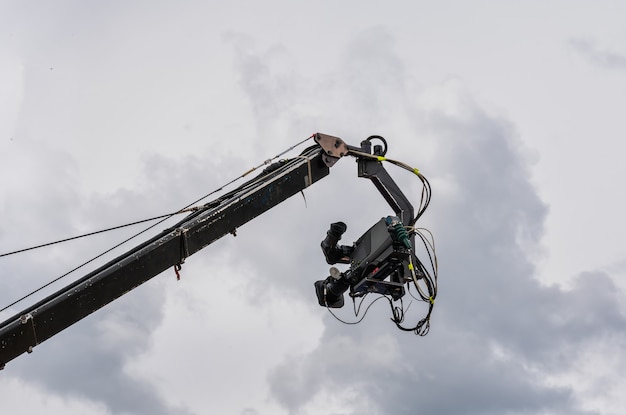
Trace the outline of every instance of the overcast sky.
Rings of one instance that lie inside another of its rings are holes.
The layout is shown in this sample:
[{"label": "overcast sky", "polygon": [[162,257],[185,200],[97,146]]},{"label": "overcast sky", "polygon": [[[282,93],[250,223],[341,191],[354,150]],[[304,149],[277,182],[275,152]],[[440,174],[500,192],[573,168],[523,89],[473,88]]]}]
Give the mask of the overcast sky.
[{"label": "overcast sky", "polygon": [[[418,223],[435,234],[440,267],[440,286],[430,334],[422,338],[395,329],[387,306],[376,304],[359,326],[342,325],[317,304],[312,283],[329,275],[319,244],[331,222],[342,220],[349,226],[342,242],[353,242],[379,218],[392,213],[370,182],[357,178],[354,160],[341,160],[322,181],[279,206],[187,260],[179,282],[170,270],[11,362],[0,374],[2,413],[315,415],[362,414],[623,414],[626,361],[624,210],[626,202],[619,180],[626,175],[623,156],[626,127],[626,5],[618,1],[487,2],[361,1],[179,1],[5,1],[0,7],[0,253],[174,211],[317,131],[335,135],[354,145],[375,133],[389,141],[389,156],[417,167],[431,180],[434,202]],[[0,259],[0,308],[139,230],[131,229]],[[388,165],[388,169],[416,205],[421,189],[413,175]],[[30,299],[0,314],[1,321],[36,301]]]}]

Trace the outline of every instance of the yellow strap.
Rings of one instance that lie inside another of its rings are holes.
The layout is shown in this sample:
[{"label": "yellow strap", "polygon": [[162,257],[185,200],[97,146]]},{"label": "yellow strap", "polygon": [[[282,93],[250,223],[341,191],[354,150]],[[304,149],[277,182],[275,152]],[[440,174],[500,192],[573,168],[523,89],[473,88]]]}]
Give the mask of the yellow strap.
[{"label": "yellow strap", "polygon": [[254,171],[255,169],[256,171],[256,167],[254,167],[252,168],[244,173],[244,174],[241,175],[243,176],[239,176],[242,178],[247,175]]},{"label": "yellow strap", "polygon": [[383,162],[381,161],[386,161],[387,159],[385,157],[381,156],[377,156],[377,160]]},{"label": "yellow strap", "polygon": [[420,173],[419,170],[416,168],[413,169],[414,174],[418,175],[419,177]]},{"label": "yellow strap", "polygon": [[434,299],[433,297],[429,297],[430,304],[434,305]]}]

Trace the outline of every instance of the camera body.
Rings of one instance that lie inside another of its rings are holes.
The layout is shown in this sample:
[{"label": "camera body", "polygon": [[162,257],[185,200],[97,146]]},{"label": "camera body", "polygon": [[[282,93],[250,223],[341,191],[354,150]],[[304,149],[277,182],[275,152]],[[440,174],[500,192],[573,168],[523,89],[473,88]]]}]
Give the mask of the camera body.
[{"label": "camera body", "polygon": [[328,264],[344,263],[350,264],[350,268],[344,272],[339,272],[335,267],[331,268],[331,275],[324,280],[315,282],[316,294],[320,305],[332,308],[341,308],[344,304],[343,294],[349,289],[351,297],[359,297],[372,293],[391,296],[394,300],[400,299],[405,293],[404,285],[408,276],[412,242],[412,238],[407,235],[399,219],[394,216],[389,216],[380,220],[369,229],[351,246],[341,246],[337,244],[347,227],[343,222],[332,223],[326,238],[320,243]]}]

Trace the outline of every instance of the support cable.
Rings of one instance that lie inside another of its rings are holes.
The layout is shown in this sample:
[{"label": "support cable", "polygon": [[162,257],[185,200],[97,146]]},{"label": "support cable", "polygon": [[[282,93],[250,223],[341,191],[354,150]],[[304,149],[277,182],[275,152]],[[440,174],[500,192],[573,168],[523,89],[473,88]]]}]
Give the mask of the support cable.
[{"label": "support cable", "polygon": [[81,268],[96,260],[124,244],[155,227],[175,215],[180,213],[192,211],[196,212],[206,207],[190,207],[195,205],[208,197],[222,190],[226,187],[243,178],[261,167],[268,165],[283,155],[301,145],[315,135],[311,135],[286,149],[269,159],[248,170],[241,175],[198,199],[188,204],[176,212],[151,218],[90,233],[57,241],[15,251],[0,255],[2,257],[52,245],[100,233],[155,220],[160,219],[159,221],[142,230],[94,257],[77,266],[71,270],[23,296],[19,299],[0,309],[0,313],[19,303]]},{"label": "support cable", "polygon": [[193,208],[182,209],[176,212],[166,214],[125,224],[116,226],[71,237],[55,241],[42,244],[35,246],[14,251],[0,254],[0,257],[8,256],[28,251],[53,245],[94,235],[131,226],[163,218],[168,218],[178,214],[196,211],[200,209],[200,207],[191,207]]}]

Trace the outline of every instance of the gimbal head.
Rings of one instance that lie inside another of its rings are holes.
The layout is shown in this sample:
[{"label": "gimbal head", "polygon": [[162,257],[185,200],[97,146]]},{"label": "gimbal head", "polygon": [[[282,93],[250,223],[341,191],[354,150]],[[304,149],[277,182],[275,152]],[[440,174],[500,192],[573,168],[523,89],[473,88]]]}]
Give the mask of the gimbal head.
[{"label": "gimbal head", "polygon": [[[320,244],[327,262],[331,264],[341,263],[350,264],[350,268],[344,272],[339,272],[336,267],[331,268],[330,276],[314,283],[319,305],[331,308],[341,308],[344,304],[343,294],[349,290],[352,297],[360,297],[372,292],[389,296],[396,301],[405,295],[404,284],[411,279],[410,275],[411,257],[413,255],[414,235],[408,233],[406,227],[410,226],[413,219],[414,208],[384,168],[381,162],[386,152],[386,141],[381,136],[373,136],[362,142],[360,148],[348,146],[340,138],[318,134],[315,139],[324,150],[329,162],[334,164],[339,157],[350,155],[357,157],[359,177],[369,178],[395,212],[395,216],[387,216],[376,223],[359,238],[352,246],[337,245],[347,227],[343,222],[332,223],[326,237]],[[374,138],[381,140],[385,147],[375,145],[373,155],[371,142]]]}]

